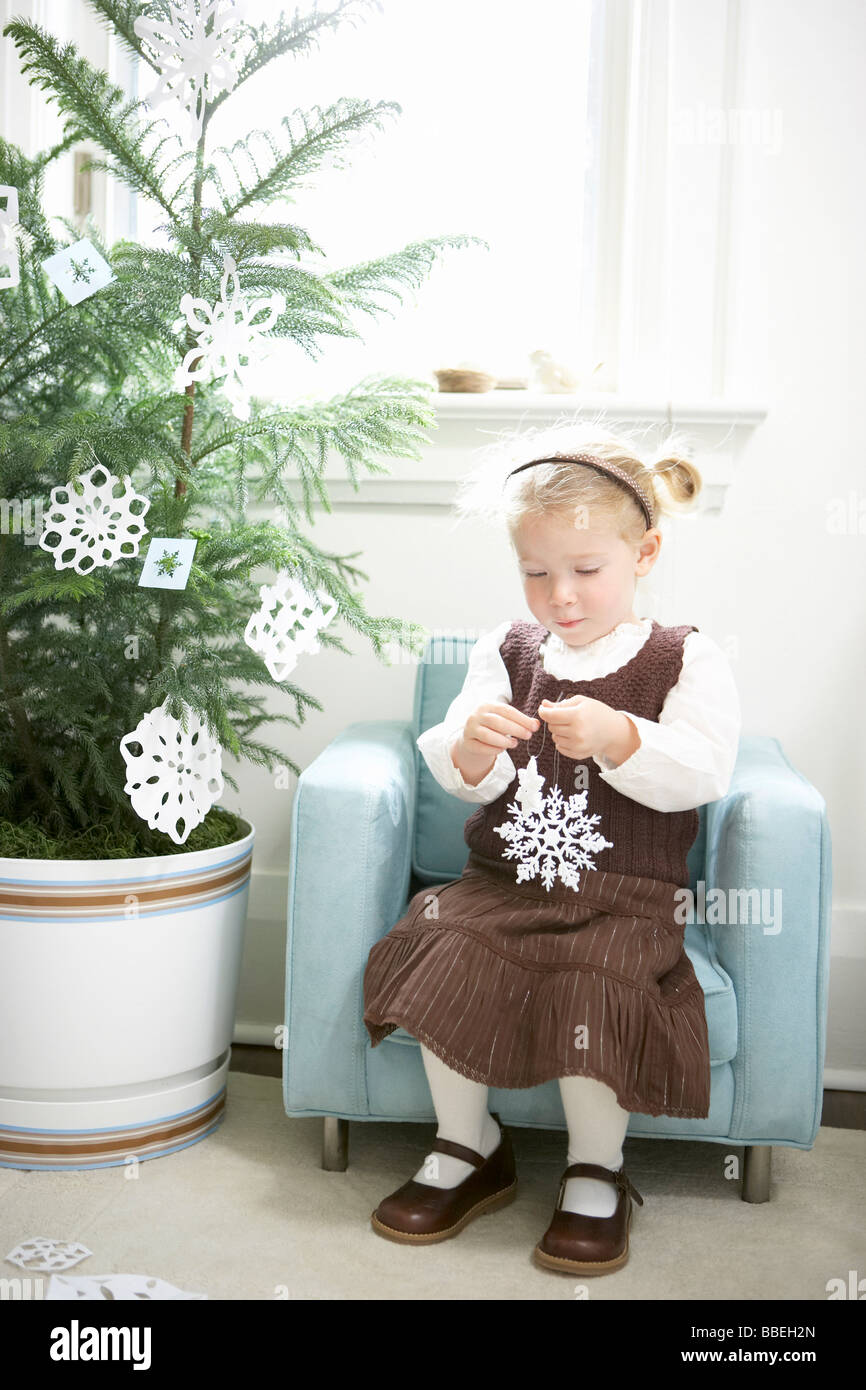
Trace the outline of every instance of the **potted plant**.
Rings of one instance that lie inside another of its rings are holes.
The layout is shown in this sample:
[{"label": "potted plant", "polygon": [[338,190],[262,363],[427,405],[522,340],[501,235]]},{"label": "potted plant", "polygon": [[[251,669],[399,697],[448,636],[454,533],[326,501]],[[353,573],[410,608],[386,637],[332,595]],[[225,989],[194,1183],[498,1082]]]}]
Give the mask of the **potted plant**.
[{"label": "potted plant", "polygon": [[[288,678],[300,651],[347,648],[329,624],[335,617],[366,637],[379,657],[391,641],[420,652],[424,629],[365,611],[354,557],[323,553],[306,533],[315,498],[330,510],[322,469],[332,449],[340,454],[357,491],[360,469],[384,473],[378,454],[420,457],[421,426],[434,426],[426,382],[374,376],[332,399],[266,406],[256,395],[254,355],[269,339],[293,339],[307,349],[319,333],[360,338],[346,311],[378,312],[373,293],[399,281],[420,283],[440,249],[478,239],[444,236],[341,271],[319,274],[299,264],[302,253],[320,250],[301,226],[257,217],[340,144],[374,123],[394,104],[346,100],[267,139],[268,157],[243,138],[221,148],[210,139],[210,120],[235,89],[269,62],[304,48],[361,0],[337,0],[329,12],[249,26],[230,4],[210,0],[88,1],[185,110],[192,134],[174,143],[146,104],[129,99],[71,45],[19,18],[5,27],[31,80],[56,101],[65,119],[64,142],[33,162],[0,141],[0,251],[6,245],[7,281],[0,276],[0,487],[5,511],[0,536],[0,1165],[29,1168],[110,1166],[165,1154],[205,1137],[223,1116],[255,826],[219,804],[225,782],[236,788],[222,754],[301,772],[284,750],[254,737],[262,725],[300,722],[321,704]],[[99,149],[91,162],[161,208],[166,245],[105,244],[93,223],[58,242],[41,207],[42,174],[47,161],[82,139]],[[197,14],[209,39],[190,72],[178,56]],[[281,513],[280,521],[249,522],[246,510],[251,482]],[[286,692],[295,713],[269,714],[256,687]],[[285,484],[289,474],[301,480],[301,509]],[[277,577],[272,587],[253,581],[256,569]]]}]

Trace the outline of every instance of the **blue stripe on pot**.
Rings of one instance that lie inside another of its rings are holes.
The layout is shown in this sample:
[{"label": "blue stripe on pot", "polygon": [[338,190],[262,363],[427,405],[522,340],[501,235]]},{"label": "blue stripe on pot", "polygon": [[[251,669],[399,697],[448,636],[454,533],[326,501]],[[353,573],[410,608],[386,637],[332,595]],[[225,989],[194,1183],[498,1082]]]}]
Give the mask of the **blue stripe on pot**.
[{"label": "blue stripe on pot", "polygon": [[[165,874],[141,875],[111,882],[16,879],[4,875],[0,883],[0,919],[49,921],[102,920],[126,920],[137,917],[186,911],[230,898],[245,888],[250,878],[252,853],[250,848],[246,853],[207,869]],[[60,864],[64,861],[44,861]]]},{"label": "blue stripe on pot", "polygon": [[140,1161],[165,1155],[197,1142],[215,1129],[224,1119],[226,1091],[224,1087],[200,1105],[180,1114],[158,1118],[147,1124],[100,1129],[59,1131],[31,1129],[13,1126],[0,1126],[0,1167],[54,1170],[125,1166],[132,1157]]}]

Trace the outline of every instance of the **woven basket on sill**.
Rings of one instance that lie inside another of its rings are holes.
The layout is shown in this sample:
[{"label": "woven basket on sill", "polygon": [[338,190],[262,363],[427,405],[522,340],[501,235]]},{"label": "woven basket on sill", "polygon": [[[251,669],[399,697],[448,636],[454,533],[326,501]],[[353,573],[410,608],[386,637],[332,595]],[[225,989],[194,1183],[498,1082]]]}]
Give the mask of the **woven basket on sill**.
[{"label": "woven basket on sill", "polygon": [[496,384],[497,378],[483,371],[464,369],[441,369],[434,372],[440,392],[484,392],[492,390]]}]

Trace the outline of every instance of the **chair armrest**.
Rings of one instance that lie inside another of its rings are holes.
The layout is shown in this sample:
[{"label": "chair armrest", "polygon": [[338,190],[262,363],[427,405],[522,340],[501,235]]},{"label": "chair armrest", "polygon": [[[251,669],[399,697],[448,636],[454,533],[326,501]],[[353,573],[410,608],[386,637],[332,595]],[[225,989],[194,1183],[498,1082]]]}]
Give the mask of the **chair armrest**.
[{"label": "chair armrest", "polygon": [[[733,1064],[736,1090],[729,1136],[813,1146],[822,1110],[830,943],[831,845],[825,802],[817,790],[788,762],[777,738],[743,736],[731,786],[725,797],[707,805],[706,895],[706,932],[717,959],[733,980],[738,1012],[738,1053]],[[721,889],[715,922],[711,890]]]},{"label": "chair armrest", "polygon": [[283,1071],[285,1105],[288,1114],[320,1113],[367,1114],[365,1050],[370,1042],[363,1024],[363,974],[370,947],[398,921],[408,896],[416,798],[416,750],[413,726],[409,721],[367,721],[349,725],[300,775],[292,812],[287,928],[285,1019],[287,1027]]}]

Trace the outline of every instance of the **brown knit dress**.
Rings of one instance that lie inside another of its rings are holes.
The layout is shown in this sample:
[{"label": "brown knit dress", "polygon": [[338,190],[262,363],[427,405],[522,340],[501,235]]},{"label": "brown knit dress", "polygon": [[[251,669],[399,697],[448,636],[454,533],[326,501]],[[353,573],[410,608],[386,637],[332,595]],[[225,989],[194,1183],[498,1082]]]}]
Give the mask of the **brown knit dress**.
[{"label": "brown knit dress", "polygon": [[[364,1022],[374,1048],[399,1025],[462,1075],[497,1088],[525,1088],[570,1075],[587,1075],[607,1083],[628,1112],[706,1118],[710,1099],[710,1058],[703,992],[683,945],[684,924],[676,920],[677,890],[689,886],[687,855],[699,828],[698,809],[659,813],[605,783],[593,758],[577,763],[557,753],[550,734],[541,731],[508,751],[518,771],[535,755],[549,822],[552,808],[547,796],[557,784],[565,803],[586,788],[582,842],[556,832],[545,831],[518,845],[495,828],[517,824],[516,779],[498,798],[469,815],[463,833],[470,852],[461,878],[416,892],[402,918],[370,950],[364,975]],[[549,631],[535,622],[513,622],[499,650],[511,680],[511,704],[534,717],[541,702],[582,694],[655,722],[681,671],[684,639],[694,626],[665,627],[653,620],[648,639],[632,659],[607,676],[580,682],[563,681],[545,672],[538,650]],[[578,865],[576,889],[562,878],[567,879]],[[612,847],[592,849],[599,836]]]}]

